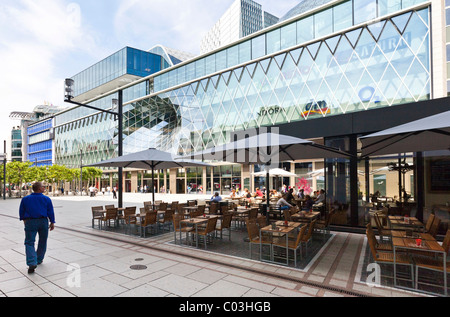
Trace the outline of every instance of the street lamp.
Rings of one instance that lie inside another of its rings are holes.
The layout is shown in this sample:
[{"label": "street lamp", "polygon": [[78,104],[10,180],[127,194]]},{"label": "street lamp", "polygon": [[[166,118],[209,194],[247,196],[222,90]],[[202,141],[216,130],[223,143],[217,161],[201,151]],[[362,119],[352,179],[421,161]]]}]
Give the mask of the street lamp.
[{"label": "street lamp", "polygon": [[6,200],[6,166],[7,162],[6,145],[6,139],[4,142],[4,148],[5,152],[1,154],[0,155],[0,160],[3,160],[3,200]]},{"label": "street lamp", "polygon": [[[74,87],[73,89],[75,83],[73,79],[69,78],[65,80],[65,102],[84,107],[101,112],[107,113],[113,115],[115,119],[119,121],[118,124],[118,153],[119,157],[123,155],[123,91],[121,90],[118,91],[118,99],[112,99],[112,108],[117,110],[117,112],[106,110],[88,105],[73,101],[74,97]],[[119,208],[123,208],[123,168],[119,168],[118,200],[118,204]]]}]

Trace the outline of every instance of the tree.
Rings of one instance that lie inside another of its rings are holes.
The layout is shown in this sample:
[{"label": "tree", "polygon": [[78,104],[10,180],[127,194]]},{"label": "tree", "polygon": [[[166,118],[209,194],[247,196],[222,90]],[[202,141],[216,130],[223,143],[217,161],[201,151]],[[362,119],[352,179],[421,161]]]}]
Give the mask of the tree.
[{"label": "tree", "polygon": [[[9,183],[14,183],[19,185],[19,194],[21,198],[22,196],[22,186],[24,182],[28,182],[30,177],[29,168],[30,167],[32,163],[30,162],[20,162],[14,161],[16,162],[11,162],[7,164],[7,178],[9,181]],[[11,188],[10,191],[11,193]]]},{"label": "tree", "polygon": [[87,180],[88,182],[88,187],[90,187],[90,181],[103,175],[103,171],[100,169],[93,167],[83,167],[83,180]]}]

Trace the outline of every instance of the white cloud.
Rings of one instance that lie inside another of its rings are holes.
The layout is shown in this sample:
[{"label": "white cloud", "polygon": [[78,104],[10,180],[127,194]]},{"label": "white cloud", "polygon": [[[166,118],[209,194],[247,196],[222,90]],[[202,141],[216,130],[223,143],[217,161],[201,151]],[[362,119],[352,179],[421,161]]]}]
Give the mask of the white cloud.
[{"label": "white cloud", "polygon": [[12,1],[6,0],[0,6],[0,68],[2,72],[0,79],[0,93],[2,100],[0,123],[0,141],[5,139],[9,142],[12,127],[21,123],[9,119],[9,114],[14,111],[31,112],[34,107],[47,101],[62,106],[63,94],[63,83],[60,69],[68,68],[63,56],[80,47],[88,53],[93,44],[93,39],[81,25],[81,12],[75,3],[70,4],[62,0],[42,0],[36,1],[30,0]]}]

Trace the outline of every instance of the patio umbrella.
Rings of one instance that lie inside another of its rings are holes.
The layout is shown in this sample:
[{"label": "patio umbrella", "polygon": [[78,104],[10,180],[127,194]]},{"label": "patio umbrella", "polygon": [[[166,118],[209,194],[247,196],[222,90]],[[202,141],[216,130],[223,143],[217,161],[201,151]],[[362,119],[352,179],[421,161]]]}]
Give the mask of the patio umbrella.
[{"label": "patio umbrella", "polygon": [[450,110],[442,113],[428,117],[395,127],[369,135],[360,138],[362,145],[362,156],[365,157],[377,155],[393,154],[411,152],[416,152],[440,150],[450,150]]},{"label": "patio umbrella", "polygon": [[273,133],[266,133],[243,138],[236,141],[204,150],[187,156],[191,159],[203,161],[223,161],[237,163],[247,164],[251,163],[256,164],[266,164],[270,161],[276,160],[279,162],[301,159],[328,158],[349,158],[350,154],[339,149],[334,148],[321,145],[311,141],[295,137]]},{"label": "patio umbrella", "polygon": [[[297,177],[298,175],[287,171],[279,168],[277,168],[269,170],[269,176],[276,177]],[[255,176],[260,177],[264,177],[268,174],[264,171],[261,172],[251,173]]]},{"label": "patio umbrella", "polygon": [[[269,181],[271,165],[278,165],[279,162],[301,159],[326,158],[349,158],[350,154],[339,149],[329,147],[310,141],[295,137],[273,133],[263,133],[261,134],[245,137],[229,143],[187,156],[191,159],[211,161],[222,161],[245,164],[262,164],[266,166],[266,180]],[[266,199],[266,208],[269,209],[269,201]],[[266,184],[267,191],[269,186]]]},{"label": "patio umbrella", "polygon": [[[306,174],[312,177],[323,176],[324,176],[327,169],[326,169],[322,168],[324,169],[320,169],[310,172],[309,172]],[[358,175],[364,176],[366,174],[363,171],[359,170],[357,171]]]},{"label": "patio umbrella", "polygon": [[[156,170],[173,168],[196,167],[210,166],[211,165],[201,162],[174,158],[171,153],[163,152],[152,148],[147,150],[122,156],[117,158],[111,159],[90,165],[88,166],[97,167],[111,167],[134,168],[148,170],[152,170],[152,187],[154,182],[154,171]],[[155,201],[155,194],[153,188],[152,188],[153,198],[153,205]]]},{"label": "patio umbrella", "polygon": [[[269,176],[272,177],[277,177],[277,181],[278,181],[278,177],[298,177],[298,175],[279,168],[277,168],[269,170]],[[252,173],[253,176],[260,177],[267,177],[267,173],[264,171],[260,171],[262,172]]]}]

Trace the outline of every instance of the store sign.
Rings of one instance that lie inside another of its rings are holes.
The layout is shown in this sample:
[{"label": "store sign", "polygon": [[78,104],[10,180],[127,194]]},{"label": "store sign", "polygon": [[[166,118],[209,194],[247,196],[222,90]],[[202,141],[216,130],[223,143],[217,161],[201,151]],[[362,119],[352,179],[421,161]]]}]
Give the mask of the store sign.
[{"label": "store sign", "polygon": [[271,107],[263,109],[259,112],[256,114],[260,117],[270,115],[268,116],[272,116],[281,112],[281,107],[277,106],[271,106]]},{"label": "store sign", "polygon": [[327,102],[325,101],[320,101],[316,102],[311,102],[307,104],[306,105],[304,109],[306,110],[301,114],[304,116],[312,115],[317,114],[323,115],[324,114],[330,114],[331,110],[328,106]]}]

